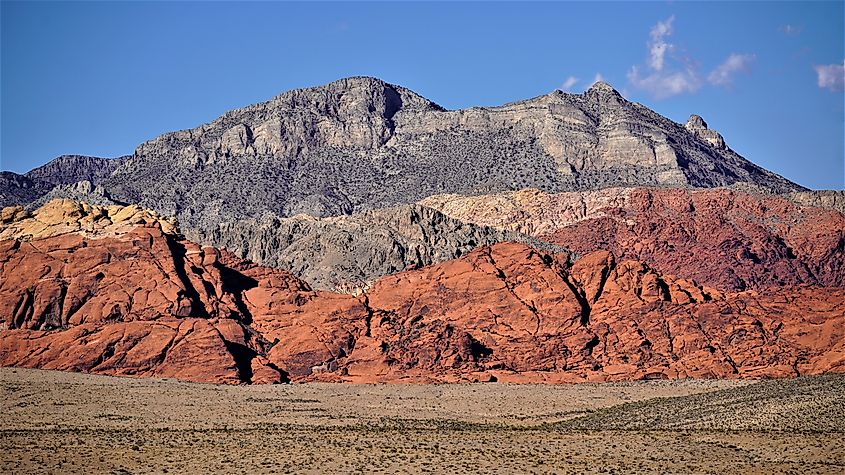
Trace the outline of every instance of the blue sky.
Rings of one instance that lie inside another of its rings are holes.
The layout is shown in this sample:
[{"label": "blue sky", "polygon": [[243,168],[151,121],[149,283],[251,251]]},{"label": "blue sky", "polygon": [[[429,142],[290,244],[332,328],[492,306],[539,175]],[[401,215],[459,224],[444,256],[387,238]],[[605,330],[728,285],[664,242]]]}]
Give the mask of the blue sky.
[{"label": "blue sky", "polygon": [[0,169],[23,172],[64,153],[115,156],[131,153],[137,145],[167,131],[190,128],[211,120],[230,109],[262,101],[288,89],[316,85],[351,75],[371,75],[412,89],[448,108],[498,104],[539,95],[565,86],[580,93],[599,75],[629,97],[680,123],[695,112],[723,134],[728,144],[747,158],[808,187],[845,188],[845,114],[842,89],[845,40],[843,2],[415,3],[277,3],[7,2],[0,3],[0,68]]}]

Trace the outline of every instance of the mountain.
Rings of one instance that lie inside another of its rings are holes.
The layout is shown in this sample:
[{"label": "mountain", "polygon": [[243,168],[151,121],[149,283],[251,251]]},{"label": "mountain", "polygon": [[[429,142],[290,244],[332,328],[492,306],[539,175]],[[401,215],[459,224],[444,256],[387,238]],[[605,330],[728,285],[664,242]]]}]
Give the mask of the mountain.
[{"label": "mountain", "polygon": [[[607,83],[599,82],[582,94],[553,93],[497,107],[479,107],[449,111],[409,90],[373,78],[352,77],[321,86],[290,91],[265,102],[229,112],[211,122],[190,130],[168,133],[139,146],[132,156],[121,160],[110,176],[101,176],[102,162],[92,162],[91,182],[103,185],[108,194],[117,201],[138,204],[178,218],[186,229],[210,230],[220,222],[261,217],[266,211],[282,217],[303,214],[329,216],[410,203],[440,193],[478,194],[534,187],[551,193],[616,186],[662,186],[711,187],[738,184],[772,192],[802,191],[802,187],[762,169],[738,155],[696,115],[686,125],[675,123],[639,104],[627,101]],[[74,162],[68,180],[83,176]],[[58,174],[41,171],[37,175],[54,177]],[[68,166],[68,159],[54,165]]]},{"label": "mountain", "polygon": [[[455,219],[478,225],[524,233],[544,241],[564,246],[579,254],[608,249],[618,257],[642,261],[664,273],[683,276],[704,284],[729,291],[809,284],[845,288],[845,215],[834,209],[842,192],[807,192],[776,196],[724,189],[609,188],[600,190],[551,194],[536,190],[530,190],[478,196],[438,195],[426,198],[421,204],[438,210]],[[810,201],[811,206],[798,204],[794,201]]]},{"label": "mountain", "polygon": [[134,205],[100,207],[69,201],[53,201],[31,215],[21,208],[5,208],[0,222],[0,365],[121,375],[171,377],[192,381],[234,384],[289,381],[410,382],[486,381],[549,382],[715,377],[738,378],[778,377],[845,371],[845,289],[791,286],[772,292],[720,292],[685,279],[665,276],[635,260],[618,260],[606,251],[593,252],[572,263],[567,255],[550,254],[519,243],[502,243],[476,249],[457,259],[384,277],[358,296],[313,290],[286,271],[258,266],[211,247],[201,247],[178,236],[172,221]]},{"label": "mountain", "polygon": [[47,193],[53,188],[52,184],[38,180],[33,180],[24,175],[6,171],[0,172],[0,207],[9,206],[19,204],[28,204],[34,202]]},{"label": "mountain", "polygon": [[437,211],[420,205],[413,204],[367,211],[343,216],[318,218],[302,215],[286,218],[278,217],[242,220],[221,224],[211,231],[187,231],[186,236],[195,241],[226,249],[234,254],[260,264],[289,270],[313,288],[347,292],[359,292],[380,277],[410,268],[416,268],[457,258],[477,247],[507,241],[524,242],[547,251],[561,253],[568,252],[563,248],[520,233],[481,226],[450,218]]},{"label": "mountain", "polygon": [[95,185],[107,177],[130,156],[126,156],[112,159],[88,156],[74,155],[62,155],[41,166],[26,173],[27,177],[34,180],[39,180],[56,185],[68,185],[83,181],[88,181]]},{"label": "mountain", "polygon": [[423,219],[413,227],[383,221],[381,208],[401,208],[434,195],[451,194],[473,196],[533,187],[549,194],[621,186],[705,187],[730,186],[765,192],[791,192],[813,201],[802,188],[745,160],[730,149],[722,137],[695,114],[683,126],[627,99],[601,81],[582,94],[552,93],[507,105],[449,111],[410,90],[372,78],[350,77],[323,86],[289,91],[266,102],[231,111],[198,128],[165,134],[139,146],[132,156],[109,159],[72,155],[61,156],[23,176],[6,174],[0,185],[2,204],[27,204],[31,209],[60,197],[101,205],[134,203],[178,219],[182,230],[197,242],[227,248],[258,263],[288,269],[317,288],[337,290],[359,289],[381,276],[413,266],[427,265],[460,256],[478,245],[527,238],[445,220],[426,210],[393,211],[407,218],[415,213]]},{"label": "mountain", "polygon": [[372,78],[355,77],[318,87],[285,92],[269,101],[232,111],[198,128],[165,134],[139,146],[133,155],[116,159],[64,155],[24,175],[0,174],[0,202],[24,205],[2,208],[0,224],[0,366],[19,366],[233,384],[296,381],[391,382],[442,382],[465,381],[557,382],[708,377],[742,378],[777,377],[845,371],[845,220],[842,191],[811,192],[742,158],[697,114],[681,125],[625,98],[601,81],[582,94],[556,92],[501,106],[449,111],[407,89]]},{"label": "mountain", "polygon": [[62,155],[41,166],[29,171],[23,175],[11,172],[0,172],[0,207],[16,205],[43,204],[53,198],[90,198],[89,201],[103,202],[102,198],[108,195],[101,186],[95,193],[96,186],[100,181],[107,177],[129,157],[127,156],[113,159],[78,155]]}]

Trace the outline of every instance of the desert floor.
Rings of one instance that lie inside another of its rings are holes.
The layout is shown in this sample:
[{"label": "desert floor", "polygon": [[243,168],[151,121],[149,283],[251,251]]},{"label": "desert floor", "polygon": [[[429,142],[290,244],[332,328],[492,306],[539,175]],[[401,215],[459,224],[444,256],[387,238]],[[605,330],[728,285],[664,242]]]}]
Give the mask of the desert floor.
[{"label": "desert floor", "polygon": [[204,472],[283,473],[511,472],[530,473],[845,473],[845,375],[755,382],[695,380],[550,386],[497,384],[423,385],[354,385],[320,384],[228,387],[163,380],[120,378],[0,367],[2,414],[0,421],[0,471],[11,473],[169,473]]}]

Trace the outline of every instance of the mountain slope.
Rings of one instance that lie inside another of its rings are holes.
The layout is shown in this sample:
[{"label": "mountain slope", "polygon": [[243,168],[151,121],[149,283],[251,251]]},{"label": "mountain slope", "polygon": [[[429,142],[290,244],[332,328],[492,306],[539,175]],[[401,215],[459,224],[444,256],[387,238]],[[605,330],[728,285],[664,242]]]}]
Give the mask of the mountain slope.
[{"label": "mountain slope", "polygon": [[0,174],[0,207],[32,203],[50,191],[53,186],[52,184],[41,180],[34,180],[29,178],[25,175],[21,175],[13,172],[2,171]]},{"label": "mountain slope", "polygon": [[648,188],[614,188],[593,191],[550,194],[535,190],[479,196],[440,195],[427,198],[421,204],[437,209],[449,216],[465,222],[525,233],[583,254],[599,250],[609,250],[619,257],[640,260],[664,273],[692,278],[700,283],[730,291],[805,284],[839,287],[845,286],[845,215],[836,210],[795,204],[792,200],[800,198],[818,204],[813,198],[835,205],[836,192],[803,193],[780,196],[762,195],[727,189],[692,190]]},{"label": "mountain slope", "polygon": [[474,194],[534,187],[550,192],[627,185],[648,185],[710,187],[739,183],[776,192],[799,191],[801,187],[750,163],[725,146],[721,137],[695,116],[686,126],[673,122],[638,104],[628,102],[607,84],[598,83],[583,94],[554,93],[498,107],[448,111],[409,90],[371,78],[347,78],[323,86],[287,92],[267,102],[232,111],[201,127],[167,134],[143,144],[102,184],[115,200],[134,202],[177,218],[188,229],[210,229],[219,222],[258,217],[266,211],[284,217],[302,213],[317,216],[329,216],[414,202],[436,193]]},{"label": "mountain slope", "polygon": [[[53,191],[52,198],[86,198],[90,197],[89,201],[103,201],[90,193],[98,183],[109,175],[129,157],[122,157],[113,159],[75,155],[62,155],[22,175],[11,172],[0,172],[0,207],[17,205],[43,204],[50,200],[44,198]],[[99,193],[101,197],[105,194],[104,190]],[[89,184],[79,185],[81,181]]]},{"label": "mountain slope", "polygon": [[845,289],[799,286],[772,292],[722,293],[684,279],[663,276],[636,260],[617,261],[609,252],[595,252],[572,263],[564,256],[546,253],[518,243],[502,243],[476,249],[458,259],[385,277],[359,296],[314,291],[287,272],[255,265],[213,248],[199,246],[175,235],[171,222],[136,206],[102,208],[66,201],[52,203],[30,216],[20,208],[4,209],[0,236],[0,365],[33,367],[108,374],[168,377],[218,383],[301,381],[484,381],[560,382],[702,377],[757,378],[845,371]]},{"label": "mountain slope", "polygon": [[460,257],[477,247],[508,241],[526,242],[536,247],[559,253],[568,252],[560,246],[555,246],[519,233],[465,223],[426,207],[414,204],[374,210],[342,216],[319,218],[303,215],[286,218],[272,217],[259,220],[251,219],[219,224],[215,229],[208,231],[186,231],[187,238],[225,249],[239,256],[260,264],[288,270],[314,288],[346,292],[358,292],[380,277],[407,269],[420,267]]},{"label": "mountain slope", "polygon": [[109,158],[75,155],[62,155],[41,166],[26,173],[27,178],[41,180],[56,185],[65,185],[72,184],[82,181],[88,181],[95,185],[108,176],[129,157]]}]

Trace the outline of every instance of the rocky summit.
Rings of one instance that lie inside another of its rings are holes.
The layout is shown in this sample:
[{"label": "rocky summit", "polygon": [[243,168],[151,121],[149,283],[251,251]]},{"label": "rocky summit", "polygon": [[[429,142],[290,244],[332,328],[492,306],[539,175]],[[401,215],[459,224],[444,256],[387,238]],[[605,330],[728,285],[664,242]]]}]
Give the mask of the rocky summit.
[{"label": "rocky summit", "polygon": [[448,111],[411,91],[371,78],[350,78],[319,87],[288,92],[269,101],[230,112],[212,122],[194,129],[167,134],[144,144],[103,183],[117,200],[136,203],[176,217],[190,229],[245,216],[258,217],[267,210],[284,217],[301,213],[316,216],[329,216],[413,202],[435,193],[477,194],[534,187],[551,192],[625,185],[649,185],[711,187],[742,183],[778,192],[799,191],[801,187],[751,164],[721,142],[714,143],[713,134],[700,119],[694,126],[679,125],[638,104],[627,101],[608,85],[600,82],[581,95],[556,92],[505,106]]},{"label": "rocky summit", "polygon": [[751,163],[730,149],[730,137],[742,131],[715,131],[695,113],[682,125],[626,99],[603,81],[579,95],[559,91],[502,106],[448,110],[410,90],[372,78],[354,77],[317,87],[286,92],[266,102],[231,111],[195,129],[168,133],[140,145],[131,156],[108,159],[67,154],[23,175],[4,171],[0,178],[0,241],[0,365],[120,375],[167,377],[211,383],[512,381],[553,383],[647,379],[787,377],[845,371],[845,201],[842,190],[810,191]]},{"label": "rocky summit", "polygon": [[535,98],[495,107],[479,107],[450,111],[407,89],[368,77],[352,77],[318,87],[289,91],[266,102],[231,111],[198,128],[165,134],[139,146],[132,156],[109,162],[92,159],[62,157],[28,174],[54,184],[84,179],[100,185],[117,201],[137,203],[176,218],[188,228],[206,229],[222,221],[261,217],[267,211],[283,217],[299,214],[329,216],[413,202],[438,193],[479,194],[532,187],[551,192],[618,186],[658,185],[662,186],[709,187],[742,184],[776,192],[799,191],[803,188],[757,166],[735,153],[700,117],[694,115],[686,125],[675,123],[639,104],[628,101],[609,85],[600,81],[581,95],[556,91]]}]

